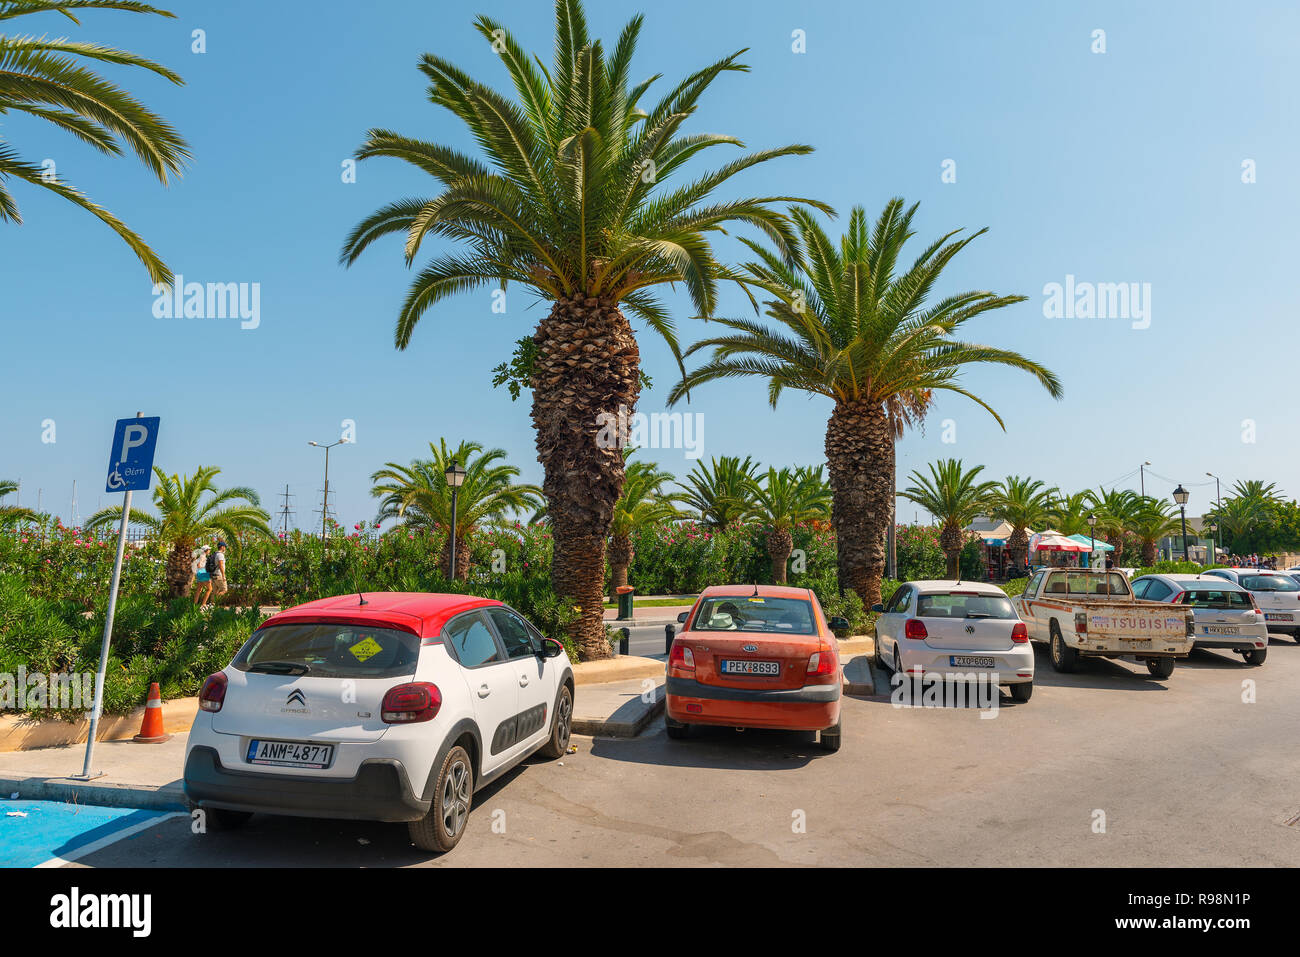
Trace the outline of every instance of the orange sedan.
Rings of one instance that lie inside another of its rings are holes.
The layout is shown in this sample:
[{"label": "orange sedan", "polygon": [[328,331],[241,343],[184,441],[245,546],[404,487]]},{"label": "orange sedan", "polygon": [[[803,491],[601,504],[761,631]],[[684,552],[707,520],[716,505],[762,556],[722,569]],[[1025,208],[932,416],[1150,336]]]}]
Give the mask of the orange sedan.
[{"label": "orange sedan", "polygon": [[669,738],[684,739],[694,724],[820,732],[820,742],[827,751],[838,751],[841,738],[841,677],[836,638],[830,629],[848,627],[843,619],[826,620],[815,594],[809,589],[782,586],[736,585],[708,587],[689,612],[678,617],[684,627],[672,644],[667,667],[665,724]]}]

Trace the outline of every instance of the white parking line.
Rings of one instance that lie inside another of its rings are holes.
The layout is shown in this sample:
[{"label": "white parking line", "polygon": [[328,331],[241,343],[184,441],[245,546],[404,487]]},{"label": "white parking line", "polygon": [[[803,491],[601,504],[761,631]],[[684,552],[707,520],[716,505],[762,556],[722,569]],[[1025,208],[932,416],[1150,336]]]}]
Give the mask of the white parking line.
[{"label": "white parking line", "polygon": [[186,816],[184,812],[177,811],[121,829],[98,840],[69,852],[66,857],[54,857],[35,866],[39,868],[58,868],[113,844],[122,839],[174,818]]}]

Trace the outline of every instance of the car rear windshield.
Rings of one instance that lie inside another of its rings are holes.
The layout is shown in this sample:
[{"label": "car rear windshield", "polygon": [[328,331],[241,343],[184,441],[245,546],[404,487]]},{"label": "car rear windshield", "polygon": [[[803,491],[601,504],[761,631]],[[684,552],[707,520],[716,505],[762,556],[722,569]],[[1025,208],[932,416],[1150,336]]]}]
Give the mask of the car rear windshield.
[{"label": "car rear windshield", "polygon": [[817,631],[811,603],[804,599],[742,596],[710,596],[702,600],[691,628],[697,631],[769,632],[806,635],[816,635]]},{"label": "car rear windshield", "polygon": [[1123,575],[1116,573],[1103,574],[1071,573],[1054,573],[1049,579],[1043,594],[1054,594],[1088,596],[1107,595],[1128,596],[1130,592],[1126,580]]},{"label": "car rear windshield", "polygon": [[1197,588],[1187,590],[1182,603],[1202,608],[1232,609],[1236,610],[1249,609],[1254,606],[1247,592]]},{"label": "car rear windshield", "polygon": [[1241,577],[1241,585],[1250,591],[1273,592],[1291,592],[1300,591],[1300,584],[1288,576],[1278,575],[1245,575]]},{"label": "car rear windshield", "polygon": [[918,599],[917,617],[926,618],[984,618],[1013,619],[1017,616],[1009,599],[1004,596],[957,592],[953,593],[920,595]]},{"label": "car rear windshield", "polygon": [[345,678],[384,678],[414,674],[421,640],[411,633],[394,629],[346,624],[311,623],[274,625],[257,630],[233,659],[232,666],[246,672]]}]

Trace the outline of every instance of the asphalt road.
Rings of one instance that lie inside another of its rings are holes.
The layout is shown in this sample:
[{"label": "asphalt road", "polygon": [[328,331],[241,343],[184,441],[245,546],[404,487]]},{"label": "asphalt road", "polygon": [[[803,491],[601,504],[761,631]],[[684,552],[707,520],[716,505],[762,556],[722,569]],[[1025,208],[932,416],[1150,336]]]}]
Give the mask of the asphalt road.
[{"label": "asphalt road", "polygon": [[[1038,683],[1032,701],[1018,706],[1003,694],[994,719],[963,708],[897,709],[886,694],[844,701],[844,747],[836,755],[821,753],[799,734],[716,729],[682,742],[667,740],[659,721],[634,740],[575,738],[578,751],[560,762],[530,761],[478,795],[466,837],[452,854],[434,859],[408,845],[404,826],[264,817],[233,834],[192,835],[185,818],[171,820],[81,859],[76,865],[196,866],[759,865],[1300,865],[1300,825],[1285,824],[1300,815],[1300,646],[1278,636],[1261,668],[1245,668],[1237,657],[1199,652],[1162,683],[1134,663],[1092,662],[1076,675],[1056,675],[1038,648]],[[1247,680],[1254,682],[1254,704],[1242,700]]]}]

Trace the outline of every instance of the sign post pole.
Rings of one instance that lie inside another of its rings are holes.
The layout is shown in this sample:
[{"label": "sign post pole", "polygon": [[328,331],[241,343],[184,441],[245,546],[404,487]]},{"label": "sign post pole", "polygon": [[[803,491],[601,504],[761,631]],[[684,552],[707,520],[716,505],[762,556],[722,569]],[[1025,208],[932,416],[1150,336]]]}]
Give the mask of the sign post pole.
[{"label": "sign post pole", "polygon": [[118,537],[115,563],[112,577],[95,686],[95,696],[90,720],[87,744],[82,774],[73,776],[84,781],[100,776],[103,772],[92,773],[91,769],[98,722],[102,711],[107,663],[118,592],[131,506],[132,492],[128,490],[124,494],[123,508]]},{"label": "sign post pole", "polygon": [[91,771],[98,724],[103,708],[107,664],[131,509],[132,491],[149,489],[159,421],[158,417],[144,418],[141,412],[135,418],[117,420],[111,451],[105,490],[110,493],[124,492],[114,568],[109,593],[99,661],[96,677],[94,702],[90,715],[87,744],[82,773],[71,777],[78,780],[88,780],[101,776],[103,772]]}]

